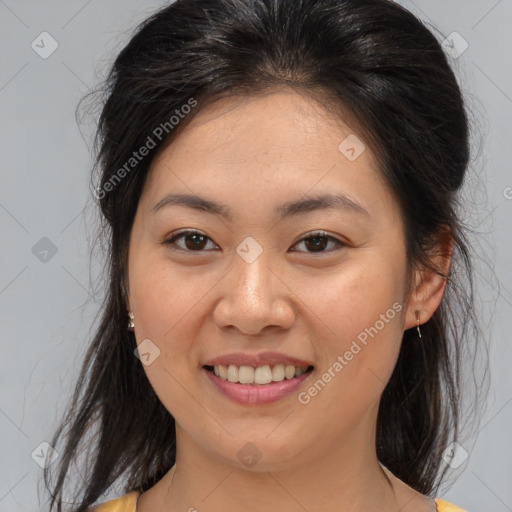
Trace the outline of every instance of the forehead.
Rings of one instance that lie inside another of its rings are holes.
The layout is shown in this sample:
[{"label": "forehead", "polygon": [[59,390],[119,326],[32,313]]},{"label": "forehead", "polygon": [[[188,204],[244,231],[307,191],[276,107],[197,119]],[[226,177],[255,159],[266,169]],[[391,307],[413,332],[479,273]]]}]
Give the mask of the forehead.
[{"label": "forehead", "polygon": [[[155,202],[164,192],[205,193],[216,198],[220,190],[224,198],[237,196],[242,197],[273,189],[292,199],[307,193],[323,193],[336,189],[354,196],[367,192],[376,196],[368,198],[369,202],[376,203],[387,187],[382,177],[374,154],[358,134],[335,113],[329,111],[309,96],[287,89],[282,89],[255,96],[238,96],[223,98],[204,107],[166,148],[162,150],[153,163],[145,186],[146,194]],[[355,160],[346,153],[347,139],[356,151]]]},{"label": "forehead", "polygon": [[[355,135],[357,121],[344,112],[342,119],[338,112],[343,107],[331,108],[320,104],[308,93],[299,93],[292,89],[280,87],[253,96],[241,95],[221,98],[203,107],[192,120],[171,144],[177,150],[198,152],[204,146],[204,152],[213,151],[220,154],[224,151],[237,152],[242,156],[253,156],[269,151],[285,153],[287,149],[292,148],[294,152],[300,151],[300,145],[305,152],[312,145],[317,148],[337,147],[340,141],[349,135]],[[371,160],[373,156],[369,154],[366,159]],[[365,138],[359,134],[360,139]]]}]

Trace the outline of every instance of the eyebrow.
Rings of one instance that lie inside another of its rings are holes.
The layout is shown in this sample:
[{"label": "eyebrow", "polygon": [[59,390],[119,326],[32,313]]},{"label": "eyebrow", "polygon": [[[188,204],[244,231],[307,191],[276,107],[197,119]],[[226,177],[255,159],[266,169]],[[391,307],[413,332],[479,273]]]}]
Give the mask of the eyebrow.
[{"label": "eyebrow", "polygon": [[[275,208],[276,215],[281,219],[292,217],[318,210],[337,209],[342,209],[354,213],[358,213],[370,217],[368,211],[355,201],[344,194],[321,194],[306,199],[302,199],[281,204]],[[231,223],[233,217],[231,208],[227,205],[218,203],[195,195],[179,194],[168,194],[153,207],[151,211],[155,213],[165,207],[170,206],[180,206],[222,217]]]}]

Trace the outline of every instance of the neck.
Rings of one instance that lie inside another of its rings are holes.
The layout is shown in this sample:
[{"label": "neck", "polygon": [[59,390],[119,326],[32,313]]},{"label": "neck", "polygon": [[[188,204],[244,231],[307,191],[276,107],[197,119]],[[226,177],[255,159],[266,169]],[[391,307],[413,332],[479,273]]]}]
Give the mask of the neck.
[{"label": "neck", "polygon": [[373,451],[364,447],[376,446],[366,440],[362,443],[347,442],[338,449],[321,455],[314,454],[302,463],[293,463],[283,469],[272,471],[256,471],[252,468],[242,469],[202,450],[188,438],[185,443],[178,443],[176,464],[157,485],[139,498],[137,512],[155,511],[162,512],[206,510],[210,512],[225,512],[235,510],[298,512],[306,510],[312,512],[331,510],[342,512],[396,512],[400,509],[395,493],[392,474],[383,470]]}]

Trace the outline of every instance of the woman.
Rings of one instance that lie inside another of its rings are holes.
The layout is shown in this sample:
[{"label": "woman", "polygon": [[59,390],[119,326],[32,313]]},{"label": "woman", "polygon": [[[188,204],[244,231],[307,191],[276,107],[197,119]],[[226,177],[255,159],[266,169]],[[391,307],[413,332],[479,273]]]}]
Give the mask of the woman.
[{"label": "woman", "polygon": [[92,426],[99,425],[94,447],[86,452],[93,465],[85,474],[82,497],[70,511],[90,510],[120,476],[126,479],[124,496],[93,509],[97,511],[332,511],[426,512],[463,510],[435,495],[446,470],[446,453],[458,438],[460,407],[460,349],[469,342],[469,326],[474,320],[468,247],[455,209],[469,160],[468,123],[463,100],[454,75],[436,38],[409,11],[387,0],[178,0],[146,20],[116,59],[105,88],[107,95],[98,127],[100,181],[93,191],[102,211],[109,250],[108,289],[102,320],[84,363],[72,406],[52,445],[69,424],[66,443],[49,507],[61,510],[64,481]]}]

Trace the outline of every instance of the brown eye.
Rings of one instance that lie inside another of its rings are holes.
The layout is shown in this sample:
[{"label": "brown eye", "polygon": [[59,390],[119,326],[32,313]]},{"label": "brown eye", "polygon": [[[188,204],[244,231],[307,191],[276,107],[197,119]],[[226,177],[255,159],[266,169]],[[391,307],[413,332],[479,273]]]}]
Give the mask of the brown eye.
[{"label": "brown eye", "polygon": [[[174,250],[189,252],[202,252],[207,244],[211,239],[205,235],[197,231],[187,230],[174,235],[169,239],[163,242],[163,244],[169,246]],[[305,237],[294,245],[295,246],[301,243],[305,244],[306,252],[313,253],[321,253],[325,252],[330,253],[336,251],[347,245],[334,237],[328,235],[324,232],[316,232],[309,236]],[[330,250],[325,250],[328,245],[334,241],[335,248]],[[175,242],[184,240],[184,246]],[[305,252],[293,250],[292,252]]]},{"label": "brown eye", "polygon": [[[204,250],[207,241],[210,240],[207,236],[197,231],[184,231],[173,236],[170,239],[163,242],[166,245],[173,246],[177,246],[176,250],[182,250],[190,252],[198,252]],[[185,247],[179,245],[175,242],[182,239],[185,241]],[[173,249],[176,247],[172,247]]]},{"label": "brown eye", "polygon": [[[324,232],[318,232],[306,237],[305,237],[296,244],[304,243],[307,250],[306,252],[319,253],[325,252],[329,253],[334,252],[338,250],[346,244],[337,239],[333,237],[328,235]],[[329,243],[330,242],[334,242],[337,246],[335,249],[326,251],[324,250]],[[296,250],[291,252],[297,252]]]}]

